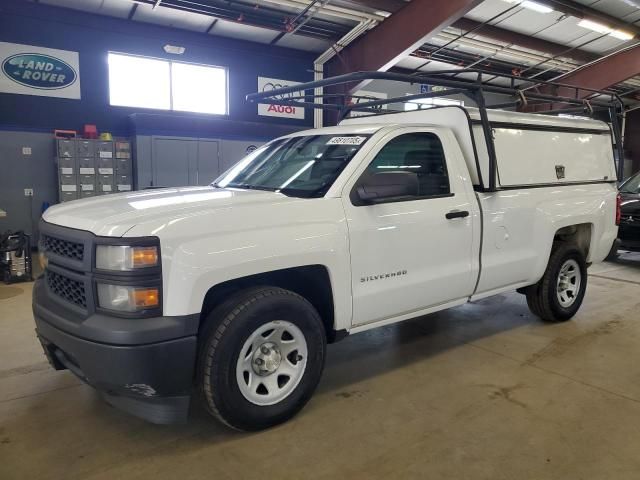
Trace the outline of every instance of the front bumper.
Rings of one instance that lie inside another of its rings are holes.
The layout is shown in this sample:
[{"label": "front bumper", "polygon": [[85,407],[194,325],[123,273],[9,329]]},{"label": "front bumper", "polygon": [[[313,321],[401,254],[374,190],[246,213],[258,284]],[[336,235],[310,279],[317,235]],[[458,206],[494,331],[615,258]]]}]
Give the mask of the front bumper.
[{"label": "front bumper", "polygon": [[153,423],[166,424],[186,421],[193,384],[197,347],[197,315],[181,317],[163,317],[139,319],[122,319],[100,314],[94,314],[78,322],[70,311],[49,296],[43,279],[38,279],[34,285],[33,306],[37,335],[52,366],[57,369],[68,369],[85,382],[97,389],[107,401],[114,406]]}]

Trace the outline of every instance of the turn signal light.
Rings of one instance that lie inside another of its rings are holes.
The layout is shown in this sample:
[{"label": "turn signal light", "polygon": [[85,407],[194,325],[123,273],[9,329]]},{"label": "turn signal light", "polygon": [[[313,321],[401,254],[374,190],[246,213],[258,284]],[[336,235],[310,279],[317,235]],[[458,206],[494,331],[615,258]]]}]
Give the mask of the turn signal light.
[{"label": "turn signal light", "polygon": [[157,249],[154,245],[153,247],[134,247],[132,250],[132,262],[134,268],[138,268],[156,266],[158,263],[158,253]]},{"label": "turn signal light", "polygon": [[98,305],[102,308],[114,311],[123,312],[135,312],[152,309],[160,307],[160,287],[138,287],[97,283]]},{"label": "turn signal light", "polygon": [[159,306],[159,292],[157,288],[149,288],[147,289],[136,289],[131,291],[132,298],[134,306],[139,309],[153,308]]}]

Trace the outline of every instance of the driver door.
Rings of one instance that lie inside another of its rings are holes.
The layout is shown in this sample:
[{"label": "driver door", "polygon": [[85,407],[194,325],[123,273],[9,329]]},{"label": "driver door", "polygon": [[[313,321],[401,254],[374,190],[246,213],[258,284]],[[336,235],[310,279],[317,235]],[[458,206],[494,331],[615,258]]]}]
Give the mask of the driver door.
[{"label": "driver door", "polygon": [[[459,169],[464,166],[461,152],[449,131],[445,143],[437,131],[426,129],[406,129],[389,134],[371,154],[347,185],[343,195],[349,230],[352,277],[353,307],[353,326],[363,325],[409,314],[428,308],[467,297],[471,294],[474,286],[473,229],[478,216],[467,172]],[[376,190],[366,186],[380,172],[409,172],[417,181],[417,190],[408,195],[364,201],[359,201],[358,192]]]}]

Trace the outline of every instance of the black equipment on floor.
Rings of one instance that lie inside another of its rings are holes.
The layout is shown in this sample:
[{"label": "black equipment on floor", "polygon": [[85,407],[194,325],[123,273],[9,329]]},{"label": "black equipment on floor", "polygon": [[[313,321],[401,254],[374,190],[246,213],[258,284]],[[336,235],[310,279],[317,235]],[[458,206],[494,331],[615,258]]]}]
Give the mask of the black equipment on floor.
[{"label": "black equipment on floor", "polygon": [[18,282],[33,280],[32,273],[31,241],[30,236],[22,231],[13,232],[9,231],[0,235],[0,275],[3,281],[8,284]]}]

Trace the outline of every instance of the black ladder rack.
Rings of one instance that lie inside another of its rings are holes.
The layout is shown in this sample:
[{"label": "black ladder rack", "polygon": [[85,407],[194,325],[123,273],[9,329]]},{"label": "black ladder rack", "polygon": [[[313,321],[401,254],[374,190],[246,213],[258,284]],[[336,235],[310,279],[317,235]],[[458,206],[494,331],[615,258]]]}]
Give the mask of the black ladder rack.
[{"label": "black ladder rack", "polygon": [[[370,71],[351,73],[264,92],[248,94],[246,100],[258,103],[295,106],[337,112],[339,121],[354,110],[369,115],[396,113],[401,110],[382,110],[383,105],[410,103],[415,100],[454,95],[464,95],[477,104],[489,156],[489,182],[488,191],[496,191],[496,157],[491,126],[488,116],[488,110],[533,106],[537,109],[541,107],[550,106],[547,110],[532,111],[527,113],[542,115],[573,114],[593,118],[597,114],[601,117],[606,114],[610,125],[617,161],[618,180],[623,178],[624,160],[620,120],[624,105],[619,96],[611,92],[557,82],[534,79],[473,69],[438,71],[416,74]],[[348,90],[359,83],[373,80],[383,80],[416,84],[426,84],[447,89],[384,99],[373,99],[367,96],[349,95]],[[513,97],[510,101],[487,106],[485,93],[494,93]],[[476,80],[466,80],[450,76],[473,73]],[[509,86],[492,84],[487,77],[492,81],[508,78]],[[331,87],[330,93],[317,94],[315,89]],[[553,94],[559,90],[569,92],[571,96]]]}]

